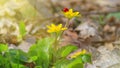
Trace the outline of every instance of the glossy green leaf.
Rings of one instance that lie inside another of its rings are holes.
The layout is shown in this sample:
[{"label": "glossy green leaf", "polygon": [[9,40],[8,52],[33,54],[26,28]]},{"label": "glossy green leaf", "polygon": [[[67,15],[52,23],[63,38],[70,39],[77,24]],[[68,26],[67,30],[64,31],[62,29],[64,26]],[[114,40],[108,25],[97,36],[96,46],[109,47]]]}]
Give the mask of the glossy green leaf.
[{"label": "glossy green leaf", "polygon": [[35,66],[35,68],[43,68],[40,66]]},{"label": "glossy green leaf", "polygon": [[77,63],[79,64],[75,64],[70,68],[84,68],[84,64],[82,63]]},{"label": "glossy green leaf", "polygon": [[91,56],[90,54],[84,54],[84,55],[80,57],[82,57],[82,61],[85,63],[92,63]]},{"label": "glossy green leaf", "polygon": [[9,61],[16,63],[21,63],[29,61],[28,60],[28,58],[27,53],[23,52],[22,50],[14,49],[10,49],[5,55],[6,58],[10,58],[7,60],[11,60]]},{"label": "glossy green leaf", "polygon": [[8,50],[8,46],[5,44],[0,44],[0,52],[3,52]]},{"label": "glossy green leaf", "polygon": [[11,67],[14,68],[29,68],[24,66],[24,65],[13,63],[11,63]]},{"label": "glossy green leaf", "polygon": [[27,61],[29,62],[33,62],[37,60],[39,58],[37,56],[34,56],[30,57],[31,58]]},{"label": "glossy green leaf", "polygon": [[70,60],[64,59],[59,60],[56,62],[54,67],[52,68],[83,68],[83,63],[81,58],[79,56],[78,58]]},{"label": "glossy green leaf", "polygon": [[39,67],[39,65],[43,67],[44,68],[48,68],[48,67],[50,63],[50,53],[49,55],[50,51],[50,48],[54,40],[52,39],[54,38],[44,38],[40,40],[39,39],[37,43],[30,47],[30,48],[29,52],[28,52],[30,56],[36,56],[39,58],[34,62],[36,62],[36,66],[37,64]]},{"label": "glossy green leaf", "polygon": [[72,52],[77,49],[78,49],[78,47],[74,45],[69,45],[62,47],[59,51],[61,55],[61,57],[66,57],[67,56]]},{"label": "glossy green leaf", "polygon": [[54,68],[67,68],[67,66],[65,66],[71,62],[72,61],[65,59],[61,59],[57,61],[53,67]]},{"label": "glossy green leaf", "polygon": [[0,56],[0,67],[3,67],[5,63],[5,59],[1,54]]},{"label": "glossy green leaf", "polygon": [[81,68],[83,68],[83,63],[81,58],[79,57],[74,59],[71,61],[72,62],[68,64],[67,67],[68,68],[74,68],[75,66]]},{"label": "glossy green leaf", "polygon": [[[7,52],[4,53],[4,55],[0,54],[0,68],[11,68],[12,65],[12,68],[18,68],[18,64],[20,66],[19,68],[27,68],[22,65],[28,61],[28,56],[27,56],[27,53],[24,52],[18,49],[9,49]],[[1,62],[1,60],[3,61]],[[2,65],[3,67],[1,67]],[[17,66],[17,67],[16,67]]]}]

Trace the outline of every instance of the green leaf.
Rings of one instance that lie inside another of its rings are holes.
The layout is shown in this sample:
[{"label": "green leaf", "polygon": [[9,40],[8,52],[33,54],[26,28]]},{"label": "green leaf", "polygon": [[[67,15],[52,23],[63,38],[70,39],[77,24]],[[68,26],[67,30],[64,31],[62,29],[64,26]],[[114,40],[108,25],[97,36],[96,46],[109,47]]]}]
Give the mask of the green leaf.
[{"label": "green leaf", "polygon": [[5,60],[5,59],[1,54],[0,56],[0,67],[4,66]]},{"label": "green leaf", "polygon": [[23,65],[14,63],[13,63],[11,63],[12,68],[28,68]]},{"label": "green leaf", "polygon": [[83,66],[82,59],[79,57],[74,59],[73,58],[72,62],[67,65],[67,68],[75,68],[73,67],[83,68]]},{"label": "green leaf", "polygon": [[83,63],[81,58],[79,57],[71,60],[63,59],[57,61],[53,67],[54,68],[83,68]]},{"label": "green leaf", "polygon": [[61,57],[66,57],[67,56],[73,51],[78,49],[78,47],[74,45],[68,45],[63,47],[59,50],[58,50],[61,55]]},{"label": "green leaf", "polygon": [[[12,68],[18,68],[18,64],[19,66],[19,68],[27,68],[22,65],[28,61],[28,57],[27,54],[20,50],[16,49],[9,49],[8,51],[3,54],[5,55],[0,54],[0,68],[7,68],[11,68],[12,65]],[[2,63],[1,61],[2,59]],[[2,66],[3,66],[4,67],[2,67]]]},{"label": "green leaf", "polygon": [[67,66],[65,66],[71,62],[72,61],[65,59],[61,59],[59,60],[54,64],[53,68],[67,68]]},{"label": "green leaf", "polygon": [[0,54],[0,68],[10,68],[10,64],[8,60],[9,59],[4,56],[5,55]]},{"label": "green leaf", "polygon": [[102,15],[100,15],[98,19],[99,19],[99,21],[100,25],[104,25],[105,24],[104,20],[104,16]]},{"label": "green leaf", "polygon": [[4,52],[8,50],[8,46],[5,44],[0,44],[0,52]]},{"label": "green leaf", "polygon": [[92,63],[91,56],[90,54],[85,54],[80,57],[82,57],[82,61],[85,63]]},{"label": "green leaf", "polygon": [[107,19],[108,18],[114,17],[120,20],[120,12],[115,12],[117,13],[111,13],[107,15]]},{"label": "green leaf", "polygon": [[[6,58],[8,58],[8,60],[14,63],[19,63],[23,63],[28,61],[28,58],[27,53],[26,53],[21,50],[14,49],[10,49],[5,55]],[[18,61],[19,61],[20,62],[18,62]]]},{"label": "green leaf", "polygon": [[19,23],[19,28],[20,34],[22,37],[26,35],[25,23],[22,21]]},{"label": "green leaf", "polygon": [[43,68],[40,66],[35,66],[35,68]]},{"label": "green leaf", "polygon": [[31,59],[28,60],[28,62],[32,62],[37,60],[39,58],[37,56],[33,56],[29,58]]},{"label": "green leaf", "polygon": [[50,48],[52,44],[54,41],[54,39],[52,38],[44,38],[40,40],[39,39],[37,43],[30,47],[30,49],[28,53],[30,56],[37,56],[38,58],[35,62],[37,63],[35,64],[39,66],[40,65],[44,68],[48,68],[48,67],[50,63]]},{"label": "green leaf", "polygon": [[80,63],[74,65],[70,68],[84,68],[84,64]]}]

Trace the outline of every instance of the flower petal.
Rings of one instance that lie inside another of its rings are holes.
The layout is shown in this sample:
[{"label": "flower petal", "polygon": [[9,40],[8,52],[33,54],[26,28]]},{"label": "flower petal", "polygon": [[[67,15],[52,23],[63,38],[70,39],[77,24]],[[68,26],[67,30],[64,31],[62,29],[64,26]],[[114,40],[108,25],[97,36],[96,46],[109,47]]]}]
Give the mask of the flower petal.
[{"label": "flower petal", "polygon": [[53,24],[49,25],[51,26],[47,26],[48,30],[46,31],[49,33],[58,32],[68,29],[63,27],[62,28],[62,24],[57,25]]}]

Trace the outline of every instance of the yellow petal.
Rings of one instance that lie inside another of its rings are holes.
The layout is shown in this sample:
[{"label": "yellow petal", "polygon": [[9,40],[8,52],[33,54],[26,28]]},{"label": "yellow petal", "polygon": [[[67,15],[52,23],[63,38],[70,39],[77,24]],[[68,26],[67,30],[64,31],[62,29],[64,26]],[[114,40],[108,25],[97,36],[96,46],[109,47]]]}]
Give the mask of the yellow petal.
[{"label": "yellow petal", "polygon": [[70,18],[72,18],[80,15],[81,16],[79,12],[73,12],[73,9],[69,9],[69,10],[70,11],[66,12],[63,13],[65,17]]},{"label": "yellow petal", "polygon": [[61,28],[62,28],[62,24],[59,24],[58,27]]},{"label": "yellow petal", "polygon": [[79,14],[79,12],[74,12],[74,16],[78,16]]},{"label": "yellow petal", "polygon": [[48,34],[49,33],[53,32],[51,30],[47,30]]},{"label": "yellow petal", "polygon": [[46,31],[49,33],[55,32],[59,32],[65,30],[67,28],[62,27],[62,24],[57,25],[53,24],[49,25],[51,26],[47,26],[48,30]]},{"label": "yellow petal", "polygon": [[60,30],[66,30],[68,28],[63,28]]},{"label": "yellow petal", "polygon": [[84,48],[84,50],[80,51],[77,52],[72,55],[71,58],[75,58],[80,55],[85,54],[87,52]]},{"label": "yellow petal", "polygon": [[73,9],[69,9],[68,13],[69,11],[69,13],[73,13]]},{"label": "yellow petal", "polygon": [[76,56],[72,56],[69,58],[76,58]]},{"label": "yellow petal", "polygon": [[82,52],[82,54],[85,54],[87,51],[84,49]]}]

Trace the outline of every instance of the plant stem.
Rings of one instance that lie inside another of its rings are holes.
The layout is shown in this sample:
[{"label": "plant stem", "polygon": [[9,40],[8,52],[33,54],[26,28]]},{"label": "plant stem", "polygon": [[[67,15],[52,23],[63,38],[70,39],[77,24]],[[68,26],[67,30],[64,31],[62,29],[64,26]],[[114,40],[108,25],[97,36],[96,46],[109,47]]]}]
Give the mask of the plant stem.
[{"label": "plant stem", "polygon": [[[62,34],[65,32],[63,31],[59,33],[56,33],[55,40],[53,46],[53,53],[52,51],[53,55],[53,58],[52,56],[53,60],[53,63],[55,63],[58,58],[59,57],[55,55],[57,55],[57,51],[59,47],[59,44]],[[69,27],[69,20],[71,19],[68,19],[64,27],[67,28]]]},{"label": "plant stem", "polygon": [[60,35],[57,34],[55,38],[55,40],[53,44],[53,53],[52,51],[53,57],[52,56],[53,60],[53,63],[55,63],[57,59],[57,55],[56,57],[57,53],[57,51],[59,47],[58,48],[59,43],[58,36]]},{"label": "plant stem", "polygon": [[69,26],[69,20],[71,19],[67,19],[65,26],[67,29]]}]

